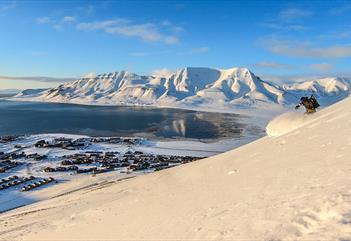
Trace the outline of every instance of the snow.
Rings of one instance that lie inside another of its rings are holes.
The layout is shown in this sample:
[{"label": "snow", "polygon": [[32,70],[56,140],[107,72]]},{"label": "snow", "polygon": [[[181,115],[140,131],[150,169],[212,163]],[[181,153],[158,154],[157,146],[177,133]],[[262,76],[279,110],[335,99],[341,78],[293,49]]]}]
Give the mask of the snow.
[{"label": "snow", "polygon": [[328,77],[330,78],[325,78],[312,80],[293,84],[289,85],[284,85],[283,88],[294,95],[299,96],[314,94],[322,105],[329,105],[335,103],[340,100],[346,97],[350,94],[351,86],[351,80],[346,78],[336,77]]},{"label": "snow", "polygon": [[298,112],[289,112],[280,115],[271,120],[266,127],[266,131],[267,135],[272,137],[276,136],[280,136],[303,126],[307,124],[312,120],[316,119],[320,114],[319,112],[313,114],[309,114]]},{"label": "snow", "polygon": [[[275,137],[266,137],[236,149],[199,161],[127,180],[104,182],[44,201],[20,208],[0,215],[0,240],[7,240],[235,240],[351,240],[351,173],[349,157],[351,153],[351,98],[348,98],[320,111],[318,115],[306,122],[296,120],[303,125],[293,130]],[[281,118],[284,128],[285,117]]]}]

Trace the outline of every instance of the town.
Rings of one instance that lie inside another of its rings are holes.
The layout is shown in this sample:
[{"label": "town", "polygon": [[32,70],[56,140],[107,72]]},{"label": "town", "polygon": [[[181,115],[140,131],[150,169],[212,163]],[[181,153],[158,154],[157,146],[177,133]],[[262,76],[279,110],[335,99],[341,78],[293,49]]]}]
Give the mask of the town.
[{"label": "town", "polygon": [[[114,171],[127,174],[138,174],[154,172],[191,162],[201,159],[201,157],[173,155],[164,155],[142,152],[144,151],[134,150],[135,146],[142,144],[145,140],[144,138],[100,137],[89,137],[79,138],[57,137],[39,139],[32,143],[26,143],[21,136],[0,137],[0,142],[11,146],[11,151],[8,152],[0,151],[0,175],[8,175],[0,180],[0,191],[6,190],[12,187],[16,190],[26,192],[47,185],[55,183],[60,183],[60,177],[65,173],[72,175],[95,175]],[[107,151],[99,150],[96,146],[97,144],[122,146],[127,151]],[[36,170],[35,176],[24,176],[15,175],[16,171],[20,170],[24,168]],[[54,149],[62,150],[63,155],[41,154]],[[53,174],[57,175],[55,177],[51,176]]]}]

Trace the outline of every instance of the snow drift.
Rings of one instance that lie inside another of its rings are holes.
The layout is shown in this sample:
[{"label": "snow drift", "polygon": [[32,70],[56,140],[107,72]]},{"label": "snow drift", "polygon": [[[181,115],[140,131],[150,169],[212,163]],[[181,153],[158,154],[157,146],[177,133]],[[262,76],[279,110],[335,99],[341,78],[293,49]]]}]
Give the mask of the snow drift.
[{"label": "snow drift", "polygon": [[280,136],[294,130],[303,126],[307,124],[312,120],[318,117],[319,113],[308,114],[300,112],[289,112],[280,115],[271,120],[266,127],[266,132],[268,136],[275,137]]}]

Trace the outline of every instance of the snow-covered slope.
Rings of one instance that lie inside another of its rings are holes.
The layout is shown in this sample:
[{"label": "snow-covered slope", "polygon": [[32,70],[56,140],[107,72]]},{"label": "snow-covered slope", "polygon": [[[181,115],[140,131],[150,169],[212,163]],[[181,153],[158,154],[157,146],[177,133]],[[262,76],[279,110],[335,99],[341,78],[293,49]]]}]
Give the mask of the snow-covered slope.
[{"label": "snow-covered slope", "polygon": [[299,128],[275,138],[267,137],[234,150],[193,163],[124,181],[104,183],[0,215],[0,239],[7,240],[196,240],[351,240],[351,170],[350,166],[351,144],[351,98],[348,98],[320,111],[319,114]]}]

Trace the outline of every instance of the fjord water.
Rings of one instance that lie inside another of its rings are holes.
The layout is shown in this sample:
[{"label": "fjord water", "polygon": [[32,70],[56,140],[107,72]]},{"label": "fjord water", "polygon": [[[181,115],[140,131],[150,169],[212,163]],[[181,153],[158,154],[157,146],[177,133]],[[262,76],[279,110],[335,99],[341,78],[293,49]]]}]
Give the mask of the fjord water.
[{"label": "fjord water", "polygon": [[92,106],[52,103],[16,102],[0,100],[0,135],[20,135],[50,133],[57,133],[78,134],[94,136],[134,136],[147,137],[152,139],[169,138],[214,139],[225,138],[240,138],[246,131],[250,132],[254,129],[258,132],[257,128],[244,124],[246,118],[235,114],[225,114],[201,112],[185,110],[175,109],[140,107],[102,106]]}]

